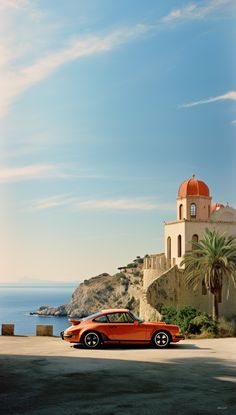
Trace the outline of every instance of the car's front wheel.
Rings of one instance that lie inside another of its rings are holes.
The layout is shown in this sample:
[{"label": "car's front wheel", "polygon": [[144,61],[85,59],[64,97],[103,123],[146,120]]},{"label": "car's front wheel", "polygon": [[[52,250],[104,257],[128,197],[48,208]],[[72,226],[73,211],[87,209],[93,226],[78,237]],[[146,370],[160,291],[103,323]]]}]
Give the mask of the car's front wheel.
[{"label": "car's front wheel", "polygon": [[164,348],[169,346],[171,340],[170,335],[168,332],[162,331],[158,331],[160,332],[155,333],[153,337],[153,342],[155,346],[159,348]]},{"label": "car's front wheel", "polygon": [[98,333],[94,332],[89,332],[84,335],[82,342],[84,346],[84,347],[92,349],[97,348],[101,343],[101,339]]}]

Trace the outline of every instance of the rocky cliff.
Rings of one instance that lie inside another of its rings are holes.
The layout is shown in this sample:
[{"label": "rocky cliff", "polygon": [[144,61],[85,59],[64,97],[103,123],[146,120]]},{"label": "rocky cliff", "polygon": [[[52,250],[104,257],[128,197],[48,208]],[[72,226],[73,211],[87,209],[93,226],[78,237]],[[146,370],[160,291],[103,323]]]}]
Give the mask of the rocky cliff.
[{"label": "rocky cliff", "polygon": [[130,264],[126,267],[120,267],[121,272],[111,275],[104,273],[95,277],[85,280],[75,289],[70,303],[59,307],[41,306],[36,314],[43,315],[68,316],[75,317],[82,317],[100,310],[110,308],[128,308],[136,312],[139,312],[139,301],[142,289],[142,282],[143,278],[142,267],[142,260],[138,256],[134,263]]}]

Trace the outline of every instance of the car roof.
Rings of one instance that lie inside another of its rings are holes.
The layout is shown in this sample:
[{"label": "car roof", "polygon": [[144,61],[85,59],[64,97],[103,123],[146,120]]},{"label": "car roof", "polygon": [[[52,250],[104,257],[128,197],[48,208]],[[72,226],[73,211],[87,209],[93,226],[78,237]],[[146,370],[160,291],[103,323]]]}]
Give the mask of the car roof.
[{"label": "car roof", "polygon": [[122,312],[129,312],[129,309],[107,309],[100,311],[103,313],[107,313]]}]

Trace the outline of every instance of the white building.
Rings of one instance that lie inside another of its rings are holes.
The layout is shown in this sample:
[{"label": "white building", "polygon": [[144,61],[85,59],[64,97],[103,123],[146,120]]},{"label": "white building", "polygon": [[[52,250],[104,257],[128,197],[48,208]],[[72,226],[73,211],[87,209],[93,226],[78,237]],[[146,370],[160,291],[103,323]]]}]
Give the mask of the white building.
[{"label": "white building", "polygon": [[[180,266],[184,253],[192,249],[192,240],[197,241],[201,239],[206,229],[215,230],[230,236],[236,236],[236,209],[219,203],[212,204],[212,199],[208,186],[203,181],[196,179],[194,175],[192,178],[184,181],[179,187],[177,199],[177,216],[176,220],[165,223],[165,253],[150,255],[145,258],[144,262],[143,295],[140,302],[140,313],[142,317],[148,320],[159,317],[159,313],[162,306],[174,305],[178,307],[189,304],[203,311],[211,313],[211,302],[208,294],[201,287],[195,292],[188,290],[185,286],[183,279],[183,273]],[[231,284],[229,297],[224,287],[222,298],[222,304],[220,308],[220,314],[229,317],[236,314],[236,290]]]},{"label": "white building", "polygon": [[193,178],[184,181],[179,187],[177,199],[177,220],[165,223],[165,253],[166,257],[171,263],[170,265],[179,265],[186,251],[191,250],[191,241],[201,239],[206,228],[211,230],[215,229],[221,233],[225,233],[228,235],[236,235],[236,209],[224,205],[220,203],[216,203],[212,204],[212,198],[208,187],[203,181],[196,179],[194,175]]}]

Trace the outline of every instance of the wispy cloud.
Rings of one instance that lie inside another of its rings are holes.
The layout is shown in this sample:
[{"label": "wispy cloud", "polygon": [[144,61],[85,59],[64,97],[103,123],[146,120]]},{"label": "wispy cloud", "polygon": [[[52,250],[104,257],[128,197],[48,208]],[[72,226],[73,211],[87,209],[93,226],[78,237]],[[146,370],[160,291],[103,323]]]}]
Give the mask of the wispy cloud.
[{"label": "wispy cloud", "polygon": [[69,165],[63,164],[36,164],[34,165],[29,165],[13,167],[6,167],[0,168],[0,183],[18,182],[21,181],[41,179],[65,179],[69,180],[78,179],[104,179],[106,176],[99,175],[87,170],[80,169]]},{"label": "wispy cloud", "polygon": [[77,208],[87,210],[150,210],[157,209],[157,204],[153,203],[153,202],[148,200],[132,199],[112,199],[98,200],[94,199],[96,200],[90,200],[80,201],[74,205],[74,208]]},{"label": "wispy cloud", "polygon": [[0,3],[0,10],[6,11],[21,12],[25,12],[25,11],[29,12],[31,17],[36,18],[42,17],[43,15],[42,11],[37,7],[37,2],[34,0],[1,0]]},{"label": "wispy cloud", "polygon": [[222,95],[205,99],[200,100],[191,102],[186,104],[183,104],[178,107],[182,108],[187,108],[199,105],[214,103],[215,102],[229,100],[236,101],[236,91],[231,91]]},{"label": "wispy cloud", "polygon": [[0,183],[13,182],[25,180],[42,178],[47,177],[52,174],[55,173],[56,169],[55,165],[29,165],[27,166],[7,168],[1,168],[0,171]]},{"label": "wispy cloud", "polygon": [[188,4],[181,8],[172,10],[169,14],[161,20],[165,23],[175,23],[182,22],[195,19],[202,19],[211,13],[220,8],[233,5],[235,4],[234,0],[211,0],[202,5],[196,2]]},{"label": "wispy cloud", "polygon": [[46,198],[42,198],[38,200],[33,200],[29,209],[32,210],[44,210],[51,209],[56,207],[63,206],[71,204],[73,199],[72,199],[70,195],[66,194],[67,195],[59,195]]},{"label": "wispy cloud", "polygon": [[49,52],[43,57],[37,59],[35,63],[25,66],[20,69],[16,68],[12,69],[9,64],[15,59],[15,50],[10,51],[9,44],[6,47],[2,46],[3,53],[0,62],[2,68],[0,74],[0,116],[5,116],[8,112],[10,107],[16,98],[26,90],[32,86],[48,77],[60,67],[72,61],[85,57],[112,50],[120,45],[130,41],[143,34],[149,29],[146,25],[138,24],[132,27],[126,27],[115,30],[105,35],[93,35],[86,38],[79,38],[69,43],[67,47],[55,52]]},{"label": "wispy cloud", "polygon": [[236,124],[236,120],[232,120],[231,123],[232,124]]},{"label": "wispy cloud", "polygon": [[[44,43],[44,49],[38,51],[37,45],[33,44],[40,38],[48,23],[39,25],[41,33],[34,37],[33,34],[35,29],[31,20],[42,13],[37,5],[38,3],[32,0],[0,0],[1,23],[0,27],[1,35],[4,40],[0,46],[0,116],[5,116],[16,99],[29,88],[48,77],[62,66],[76,60],[97,54],[111,51],[121,45],[140,37],[153,30],[157,30],[161,26],[168,27],[171,22],[180,22],[187,19],[204,17],[215,10],[226,5],[232,4],[232,0],[213,0],[206,2],[205,6],[201,6],[196,2],[179,9],[174,10],[160,20],[155,25],[150,23],[133,25],[129,27],[121,27],[116,30],[112,30],[106,33],[74,38],[73,42],[68,41],[66,46],[58,50],[52,49],[52,44],[49,40],[51,36],[47,36],[47,42]],[[19,42],[19,30],[24,26],[24,33],[27,40]],[[20,17],[17,22],[9,26],[7,22],[12,20],[12,13],[15,19],[16,10]],[[27,25],[24,20],[20,20],[24,14],[27,15]],[[31,40],[31,47],[29,43],[29,37]],[[26,58],[25,63],[23,58]]]},{"label": "wispy cloud", "polygon": [[143,211],[158,210],[174,210],[174,204],[162,203],[153,199],[139,198],[133,198],[99,199],[84,199],[70,195],[57,195],[32,201],[29,208],[32,211],[38,211],[50,209],[65,206],[71,210],[75,211],[79,210],[92,211],[90,210],[105,211],[109,210],[118,211],[124,211],[139,210]]}]

